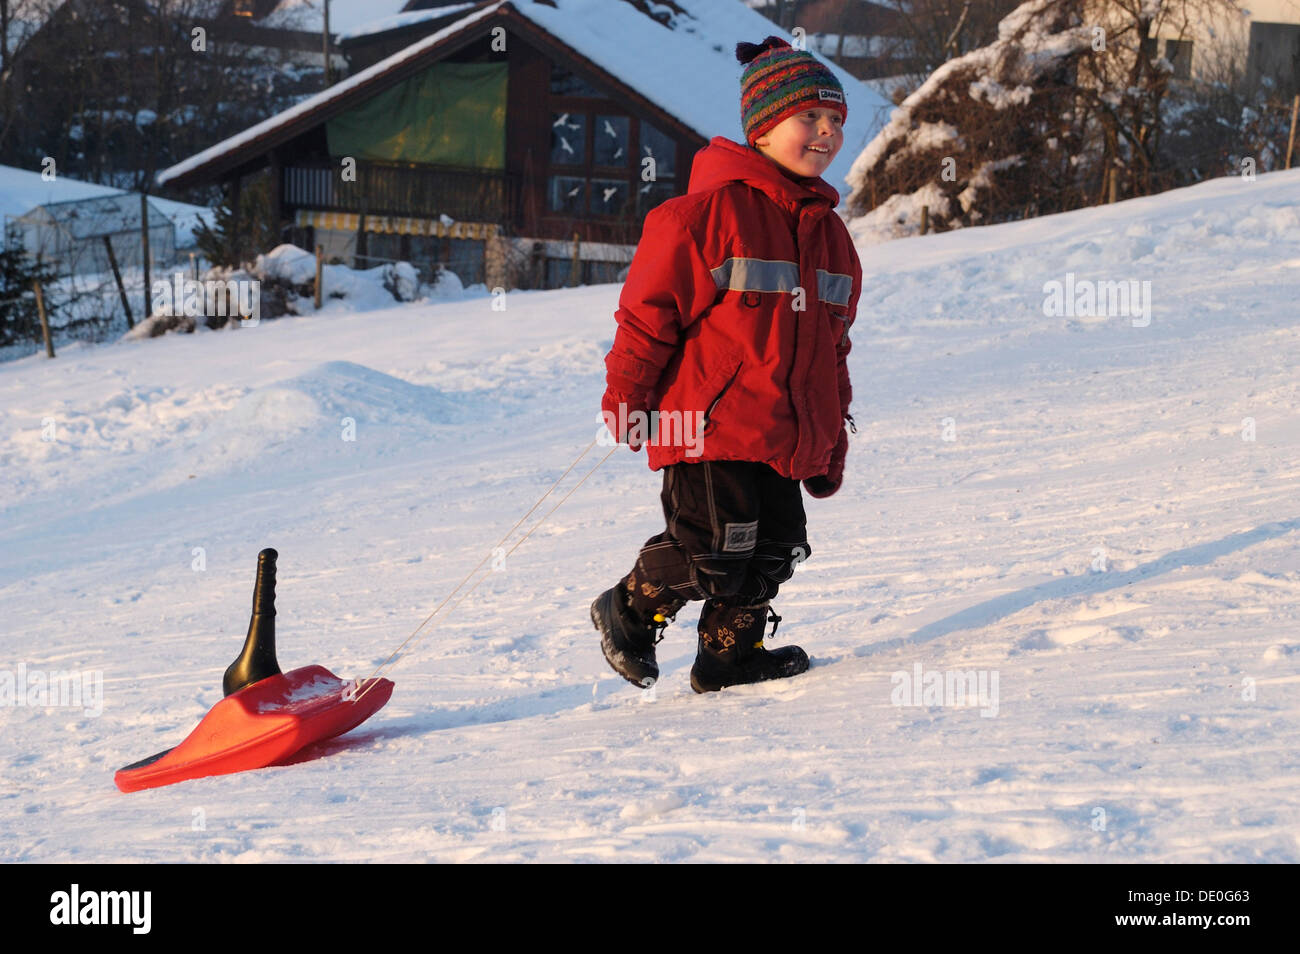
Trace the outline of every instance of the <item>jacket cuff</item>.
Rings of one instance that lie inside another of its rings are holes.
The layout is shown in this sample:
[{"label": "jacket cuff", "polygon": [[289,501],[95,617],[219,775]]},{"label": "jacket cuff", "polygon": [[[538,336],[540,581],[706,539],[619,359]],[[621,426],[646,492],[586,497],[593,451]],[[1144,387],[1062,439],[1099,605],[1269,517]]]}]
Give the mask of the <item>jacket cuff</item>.
[{"label": "jacket cuff", "polygon": [[836,493],[840,488],[842,481],[833,481],[825,475],[821,475],[804,479],[802,482],[805,489],[810,495],[816,498],[827,498]]},{"label": "jacket cuff", "polygon": [[606,357],[605,362],[607,370],[606,381],[609,386],[626,393],[643,392],[651,390],[658,381],[661,373],[660,369],[644,359],[611,351]]}]

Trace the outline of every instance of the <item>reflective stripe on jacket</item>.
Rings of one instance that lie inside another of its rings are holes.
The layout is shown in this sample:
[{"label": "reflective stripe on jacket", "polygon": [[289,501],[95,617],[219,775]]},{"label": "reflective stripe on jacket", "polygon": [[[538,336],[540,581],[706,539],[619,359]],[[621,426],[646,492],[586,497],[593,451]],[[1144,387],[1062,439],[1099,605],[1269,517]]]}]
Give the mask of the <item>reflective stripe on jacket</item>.
[{"label": "reflective stripe on jacket", "polygon": [[633,382],[648,395],[648,408],[660,411],[646,451],[651,470],[682,461],[743,460],[767,463],[788,479],[824,475],[849,409],[851,389],[845,361],[861,286],[861,265],[844,222],[833,210],[840,195],[820,178],[792,179],[760,151],[716,136],[695,156],[687,195],[669,199],[649,213],[616,312],[618,327],[606,364],[611,382]]}]

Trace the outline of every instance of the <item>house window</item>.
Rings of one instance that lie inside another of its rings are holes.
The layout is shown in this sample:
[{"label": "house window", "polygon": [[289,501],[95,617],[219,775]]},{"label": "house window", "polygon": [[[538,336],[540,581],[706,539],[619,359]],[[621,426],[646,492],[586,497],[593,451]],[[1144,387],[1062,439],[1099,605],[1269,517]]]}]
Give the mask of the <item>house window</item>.
[{"label": "house window", "polygon": [[410,235],[409,240],[409,261],[418,269],[421,281],[431,282],[439,264],[445,271],[454,273],[465,287],[485,281],[485,242],[480,239],[459,239],[446,236]]},{"label": "house window", "polygon": [[630,120],[628,116],[597,115],[594,128],[593,149],[593,161],[596,165],[628,168],[630,160],[628,148]]},{"label": "house window", "polygon": [[637,206],[639,214],[643,214],[677,193],[676,180],[676,142],[652,124],[642,121],[640,125],[640,154],[634,174],[634,181],[637,187]]},{"label": "house window", "polygon": [[579,113],[562,112],[552,114],[550,162],[554,165],[586,165],[586,116]]},{"label": "house window", "polygon": [[1250,25],[1250,52],[1247,68],[1248,76],[1251,82],[1270,81],[1278,85],[1288,96],[1300,88],[1300,25],[1253,21]]},{"label": "house window", "polygon": [[574,216],[584,216],[587,212],[586,201],[587,182],[585,178],[570,176],[552,176],[549,180],[549,189],[548,208],[554,212],[559,212]]},{"label": "house window", "polygon": [[641,156],[653,158],[657,178],[673,178],[676,174],[676,142],[649,122],[641,122]]},{"label": "house window", "polygon": [[[627,267],[626,263],[591,260],[583,260],[578,263],[577,283],[586,285],[618,282],[621,271]],[[546,288],[557,288],[568,287],[575,277],[572,259],[547,257],[545,261],[544,280]]]},{"label": "house window", "polygon": [[1188,40],[1166,39],[1165,44],[1165,57],[1173,66],[1173,76],[1178,79],[1189,79],[1191,74],[1191,65],[1193,41]]},{"label": "house window", "polygon": [[578,216],[625,218],[641,215],[677,193],[676,172],[676,142],[651,124],[629,116],[596,109],[590,112],[556,107],[551,113],[550,175],[548,179],[548,209],[552,212]]},{"label": "house window", "polygon": [[595,215],[620,216],[629,211],[629,182],[625,179],[614,179],[592,178],[590,182],[590,212]]}]

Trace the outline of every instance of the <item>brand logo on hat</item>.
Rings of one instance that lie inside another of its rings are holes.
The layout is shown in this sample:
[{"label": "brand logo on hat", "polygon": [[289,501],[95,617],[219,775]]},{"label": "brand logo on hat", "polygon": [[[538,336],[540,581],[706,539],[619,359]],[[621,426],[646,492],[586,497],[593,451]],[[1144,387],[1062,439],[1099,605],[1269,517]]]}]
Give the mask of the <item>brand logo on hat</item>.
[{"label": "brand logo on hat", "polygon": [[833,102],[844,103],[844,96],[841,91],[833,89],[818,88],[818,96],[819,100],[828,100]]}]

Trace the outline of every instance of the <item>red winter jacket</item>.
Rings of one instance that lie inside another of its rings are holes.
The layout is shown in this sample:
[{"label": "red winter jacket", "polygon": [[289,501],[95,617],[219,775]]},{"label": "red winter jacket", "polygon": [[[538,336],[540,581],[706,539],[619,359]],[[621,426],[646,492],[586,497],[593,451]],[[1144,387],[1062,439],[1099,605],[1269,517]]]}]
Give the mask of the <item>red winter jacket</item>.
[{"label": "red winter jacket", "polygon": [[617,332],[606,362],[611,393],[645,396],[648,408],[661,412],[646,444],[651,471],[680,461],[734,460],[764,462],[787,478],[799,480],[826,474],[839,441],[838,465],[842,467],[851,389],[846,363],[861,285],[861,265],[845,225],[833,210],[840,195],[821,178],[792,179],[760,151],[718,136],[695,155],[687,195],[669,199],[649,213],[616,311]]}]

